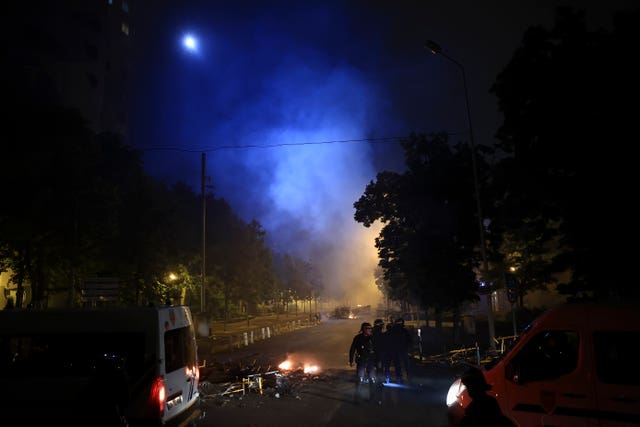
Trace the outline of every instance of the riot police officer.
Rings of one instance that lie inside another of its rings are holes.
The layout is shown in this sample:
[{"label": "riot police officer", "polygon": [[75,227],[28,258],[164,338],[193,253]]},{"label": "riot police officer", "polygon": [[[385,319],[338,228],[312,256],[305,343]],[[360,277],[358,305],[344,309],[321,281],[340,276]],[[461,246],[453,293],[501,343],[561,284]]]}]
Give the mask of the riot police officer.
[{"label": "riot police officer", "polygon": [[397,383],[402,384],[404,381],[403,376],[406,377],[407,382],[409,382],[410,376],[410,365],[409,352],[412,346],[412,337],[410,332],[404,327],[404,319],[401,317],[395,320],[394,324],[388,332],[389,348],[391,362],[394,366],[396,379]]},{"label": "riot police officer", "polygon": [[381,319],[376,319],[374,322],[372,335],[374,344],[375,354],[375,361],[376,377],[379,385],[382,385],[388,375],[388,337],[385,333],[384,328],[384,321]]},{"label": "riot police officer", "polygon": [[375,373],[375,349],[373,339],[373,328],[369,322],[363,322],[357,335],[355,335],[352,341],[349,352],[349,364],[352,368],[355,360],[356,366],[355,391],[355,401],[358,402],[361,396],[361,386],[365,383],[369,383],[369,398],[371,399],[375,393],[375,386],[376,382]]}]

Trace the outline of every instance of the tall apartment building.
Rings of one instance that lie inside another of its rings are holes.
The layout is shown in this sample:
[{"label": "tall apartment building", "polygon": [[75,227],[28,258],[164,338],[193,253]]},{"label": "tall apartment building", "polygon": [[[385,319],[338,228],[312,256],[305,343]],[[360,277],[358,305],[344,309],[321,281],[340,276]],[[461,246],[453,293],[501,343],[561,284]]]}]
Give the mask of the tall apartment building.
[{"label": "tall apartment building", "polygon": [[[128,137],[128,87],[130,79],[130,55],[134,30],[132,24],[133,5],[131,0],[21,0],[3,4],[0,32],[3,36],[2,57],[0,67],[0,82],[3,95],[0,99],[3,108],[10,109],[17,105],[51,104],[77,109],[95,132],[111,131],[120,134],[126,141]],[[16,301],[17,285],[9,280],[11,272],[0,270],[0,310],[11,300]],[[22,299],[24,307],[33,298],[30,285],[26,282]]]},{"label": "tall apartment building", "polygon": [[126,137],[128,133],[127,88],[129,83],[131,40],[135,33],[131,22],[133,10],[132,0],[29,0],[7,3],[4,29],[6,54],[3,74],[10,79],[10,87],[17,99],[32,102],[52,103],[78,109],[96,132],[113,131]]}]

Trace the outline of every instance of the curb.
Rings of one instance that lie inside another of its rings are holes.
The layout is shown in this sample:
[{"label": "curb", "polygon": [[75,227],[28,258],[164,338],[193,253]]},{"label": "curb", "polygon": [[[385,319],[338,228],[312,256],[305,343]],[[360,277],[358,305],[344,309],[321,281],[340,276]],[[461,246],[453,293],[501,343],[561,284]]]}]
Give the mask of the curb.
[{"label": "curb", "polygon": [[299,318],[297,319],[282,321],[278,321],[263,325],[246,325],[245,321],[225,325],[226,330],[215,333],[208,337],[203,337],[197,338],[198,352],[202,360],[207,359],[204,356],[213,354],[231,352],[244,349],[257,342],[267,340],[275,336],[292,332],[304,328],[318,325],[320,323]]}]

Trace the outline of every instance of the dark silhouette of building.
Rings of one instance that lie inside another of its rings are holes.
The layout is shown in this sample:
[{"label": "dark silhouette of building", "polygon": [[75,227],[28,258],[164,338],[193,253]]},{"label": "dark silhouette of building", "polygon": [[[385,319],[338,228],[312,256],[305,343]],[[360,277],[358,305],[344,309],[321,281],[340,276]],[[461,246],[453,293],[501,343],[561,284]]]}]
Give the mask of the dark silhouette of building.
[{"label": "dark silhouette of building", "polygon": [[77,109],[88,122],[89,126],[96,132],[110,131],[119,134],[126,139],[128,132],[128,114],[127,110],[131,44],[134,31],[132,24],[133,2],[129,0],[62,0],[58,1],[33,0],[6,3],[3,28],[6,52],[2,69],[3,88],[13,101],[23,103],[42,103]]}]

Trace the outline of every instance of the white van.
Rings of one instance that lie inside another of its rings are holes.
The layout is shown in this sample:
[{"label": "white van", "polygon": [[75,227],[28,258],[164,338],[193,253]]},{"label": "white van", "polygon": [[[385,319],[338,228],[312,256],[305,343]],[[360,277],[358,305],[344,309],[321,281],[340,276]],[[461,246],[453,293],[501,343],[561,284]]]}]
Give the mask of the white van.
[{"label": "white van", "polygon": [[[550,309],[527,326],[513,346],[490,368],[480,367],[491,390],[487,392],[498,400],[504,414],[519,426],[640,426],[640,373],[637,348],[640,338],[640,306],[587,303],[572,303]],[[458,378],[450,388],[447,400],[450,425],[457,426],[471,398]]]},{"label": "white van", "polygon": [[164,306],[158,307],[21,310],[0,310],[0,404],[3,420],[11,419],[23,425],[51,425],[59,420],[58,425],[180,425],[192,424],[201,416],[199,405],[199,369],[193,319],[189,308],[185,306]]}]

